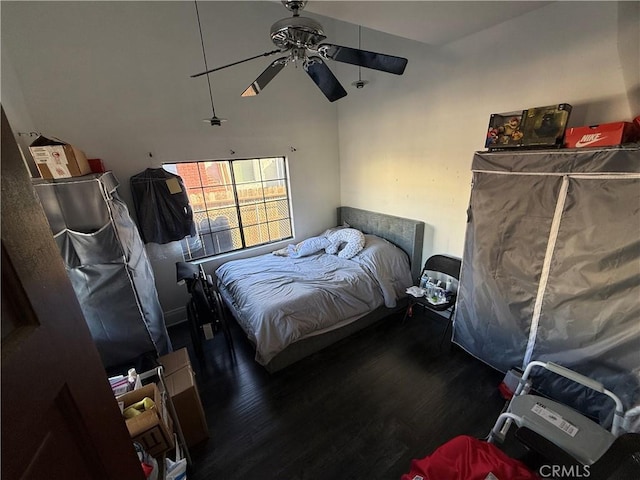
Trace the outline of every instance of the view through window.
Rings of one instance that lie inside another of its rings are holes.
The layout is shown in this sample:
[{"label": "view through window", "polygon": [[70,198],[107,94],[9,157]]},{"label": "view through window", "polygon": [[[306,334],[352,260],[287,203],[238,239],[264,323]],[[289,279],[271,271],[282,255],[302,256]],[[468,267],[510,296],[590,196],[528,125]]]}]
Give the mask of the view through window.
[{"label": "view through window", "polygon": [[194,237],[188,237],[181,242],[185,260],[192,260],[278,241],[293,237],[286,161],[284,157],[267,158],[171,163],[164,163],[163,168],[181,177],[187,190],[198,234]]}]

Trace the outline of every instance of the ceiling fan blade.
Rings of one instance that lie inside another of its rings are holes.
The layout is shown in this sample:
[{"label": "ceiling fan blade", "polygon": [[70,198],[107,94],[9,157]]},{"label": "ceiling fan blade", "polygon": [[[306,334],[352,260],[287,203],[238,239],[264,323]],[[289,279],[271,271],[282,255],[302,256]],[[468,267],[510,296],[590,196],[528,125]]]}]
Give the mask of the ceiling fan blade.
[{"label": "ceiling fan blade", "polygon": [[389,55],[330,44],[322,44],[318,46],[318,51],[322,56],[336,61],[382,71],[399,75],[402,75],[408,62],[406,58]]},{"label": "ceiling fan blade", "polygon": [[347,93],[329,68],[321,58],[317,56],[312,56],[307,59],[304,64],[304,68],[307,73],[325,95],[330,102],[335,101],[347,95]]},{"label": "ceiling fan blade", "polygon": [[191,78],[195,78],[203,75],[217,71],[249,61],[260,57],[273,55],[273,54],[282,52],[283,50],[278,49],[268,52],[267,52],[251,57],[235,62],[222,66],[207,70],[190,76]]},{"label": "ceiling fan blade", "polygon": [[286,66],[288,59],[286,56],[277,59],[270,64],[259,76],[241,95],[242,97],[253,96],[259,94],[270,81]]}]

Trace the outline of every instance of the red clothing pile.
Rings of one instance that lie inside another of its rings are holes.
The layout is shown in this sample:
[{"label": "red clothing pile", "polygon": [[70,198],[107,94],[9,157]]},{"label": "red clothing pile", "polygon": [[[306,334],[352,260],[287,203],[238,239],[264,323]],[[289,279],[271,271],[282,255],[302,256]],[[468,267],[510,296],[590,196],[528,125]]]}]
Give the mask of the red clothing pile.
[{"label": "red clothing pile", "polygon": [[400,480],[485,480],[491,472],[497,480],[539,480],[540,478],[520,461],[510,458],[494,445],[468,436],[458,436],[439,447],[431,455],[421,459],[412,461],[410,472],[402,476]]}]

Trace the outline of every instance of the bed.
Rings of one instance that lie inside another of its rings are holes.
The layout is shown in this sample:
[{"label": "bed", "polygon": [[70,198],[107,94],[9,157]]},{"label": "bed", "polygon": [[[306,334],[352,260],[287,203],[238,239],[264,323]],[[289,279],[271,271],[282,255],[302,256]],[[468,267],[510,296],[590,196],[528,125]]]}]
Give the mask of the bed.
[{"label": "bed", "polygon": [[420,275],[424,222],[349,207],[338,207],[338,226],[346,225],[365,233],[365,248],[350,260],[320,252],[298,258],[268,254],[227,262],[216,269],[217,285],[225,304],[256,349],[256,361],[273,373],[354,333],[403,308],[406,302],[405,290]]}]

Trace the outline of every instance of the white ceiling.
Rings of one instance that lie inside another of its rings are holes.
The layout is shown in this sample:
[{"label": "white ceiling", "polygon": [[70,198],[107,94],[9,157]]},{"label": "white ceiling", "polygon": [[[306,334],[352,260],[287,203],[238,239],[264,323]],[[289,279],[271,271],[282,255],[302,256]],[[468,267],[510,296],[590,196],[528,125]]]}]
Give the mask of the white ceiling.
[{"label": "white ceiling", "polygon": [[310,0],[304,10],[387,33],[432,45],[440,45],[456,40],[537,9],[552,2],[546,1],[380,1],[354,0],[336,1],[326,0]]}]

